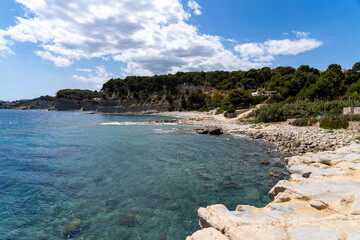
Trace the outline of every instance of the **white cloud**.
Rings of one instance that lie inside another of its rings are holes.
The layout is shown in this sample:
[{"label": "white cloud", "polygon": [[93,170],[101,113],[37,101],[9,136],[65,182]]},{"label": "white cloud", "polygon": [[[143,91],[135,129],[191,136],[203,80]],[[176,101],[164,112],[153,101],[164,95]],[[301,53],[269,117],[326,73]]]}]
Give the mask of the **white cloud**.
[{"label": "white cloud", "polygon": [[251,59],[257,62],[269,62],[275,60],[274,56],[279,55],[295,55],[320,47],[323,43],[315,39],[301,38],[303,39],[292,40],[288,39],[278,40],[269,40],[262,43],[248,43],[240,45],[235,46],[234,50],[239,53],[243,58],[248,60]]},{"label": "white cloud", "polygon": [[321,46],[323,43],[320,41],[313,39],[305,39],[293,40],[285,39],[283,40],[270,40],[265,42],[264,44],[267,51],[270,55],[296,55],[300,53],[314,49]]},{"label": "white cloud", "polygon": [[[239,45],[235,48],[236,52],[226,49],[223,43],[223,37],[201,34],[196,27],[188,23],[191,14],[185,11],[181,0],[154,0],[150,1],[138,0],[75,0],[71,1],[55,0],[15,0],[26,8],[29,13],[27,17],[18,17],[15,25],[0,31],[0,52],[11,53],[10,47],[12,42],[30,42],[36,44],[38,48],[35,52],[39,57],[53,62],[58,66],[66,67],[81,59],[99,58],[120,61],[125,64],[124,73],[130,75],[148,75],[170,73],[182,71],[236,70],[241,69],[258,68],[268,64],[273,60],[273,55],[289,52],[301,52],[304,47],[299,47],[300,42],[296,44],[288,43],[289,47],[284,50],[285,42],[282,43],[282,48],[277,42],[267,45],[263,43],[255,43],[248,45]],[[189,0],[186,5],[196,14],[201,14],[201,7],[193,0]],[[74,74],[74,78],[100,83],[99,75],[80,76]],[[309,42],[304,43],[310,51]],[[236,53],[240,53],[241,57]]]},{"label": "white cloud", "polygon": [[234,39],[225,39],[225,41],[232,43],[238,43],[238,41]]},{"label": "white cloud", "polygon": [[74,70],[82,72],[92,72],[92,70],[91,69],[87,69],[77,68]]},{"label": "white cloud", "polygon": [[244,44],[235,46],[235,51],[239,52],[243,58],[247,58],[258,57],[262,56],[265,54],[265,50],[263,44],[257,43],[248,43]]},{"label": "white cloud", "polygon": [[[89,73],[87,76],[80,75],[74,74],[76,75],[72,75],[72,79],[73,78],[79,81],[88,82],[94,83],[96,87],[100,88],[102,85],[112,77],[114,77],[115,76],[111,73],[108,73],[103,65],[101,65],[96,67],[95,72],[96,75],[93,75]],[[93,70],[89,69],[82,69],[79,71],[82,71],[87,70],[84,72],[90,72]]]},{"label": "white cloud", "polygon": [[203,14],[202,13],[200,9],[201,9],[201,7],[197,2],[193,0],[189,0],[188,3],[188,7],[194,11],[194,14],[199,15]]},{"label": "white cloud", "polygon": [[301,38],[305,38],[309,36],[310,34],[310,32],[305,32],[293,31],[291,32],[297,36],[295,37]]},{"label": "white cloud", "polygon": [[13,43],[4,38],[5,32],[5,31],[0,30],[0,55],[5,55],[14,54],[14,52],[7,46],[11,46]]},{"label": "white cloud", "polygon": [[55,56],[49,52],[47,51],[37,51],[34,53],[43,59],[53,61],[56,66],[61,67],[66,67],[71,65],[72,63],[72,61],[66,58],[59,56]]}]

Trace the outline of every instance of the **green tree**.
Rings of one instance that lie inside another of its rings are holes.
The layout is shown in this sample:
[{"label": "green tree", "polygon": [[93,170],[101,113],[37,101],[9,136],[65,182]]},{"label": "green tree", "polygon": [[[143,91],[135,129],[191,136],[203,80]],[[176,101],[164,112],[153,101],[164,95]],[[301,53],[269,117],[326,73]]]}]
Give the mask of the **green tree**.
[{"label": "green tree", "polygon": [[358,62],[354,64],[352,70],[355,71],[360,71],[360,62]]},{"label": "green tree", "polygon": [[228,96],[227,94],[226,101],[227,101],[232,105],[235,107],[242,106],[247,106],[251,104],[252,102],[252,97],[250,93],[246,91],[242,90],[235,89],[230,91],[229,90]]},{"label": "green tree", "polygon": [[187,107],[191,109],[192,110],[198,110],[205,106],[206,102],[205,103],[206,95],[206,94],[201,91],[203,90],[199,89],[198,91],[192,92],[188,98],[187,103]]}]

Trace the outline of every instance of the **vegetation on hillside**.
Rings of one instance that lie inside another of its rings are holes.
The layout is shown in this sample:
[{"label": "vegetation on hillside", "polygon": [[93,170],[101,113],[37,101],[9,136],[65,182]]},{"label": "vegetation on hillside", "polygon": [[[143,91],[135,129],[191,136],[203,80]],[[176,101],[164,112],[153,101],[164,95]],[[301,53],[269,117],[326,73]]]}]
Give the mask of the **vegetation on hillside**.
[{"label": "vegetation on hillside", "polygon": [[[111,79],[103,85],[101,92],[75,89],[66,89],[58,91],[56,95],[56,99],[70,99],[92,101],[96,98],[101,98],[106,102],[111,102],[118,104],[127,99],[139,104],[166,102],[173,106],[177,106],[176,110],[193,110],[208,111],[216,108],[218,113],[234,113],[236,109],[244,108],[261,103],[267,103],[255,112],[256,121],[267,122],[282,121],[291,118],[305,118],[321,116],[331,117],[339,115],[343,107],[360,106],[360,61],[349,70],[343,71],[340,65],[332,64],[324,71],[320,71],[307,65],[302,65],[296,69],[292,67],[279,67],[272,69],[267,67],[245,71],[234,71],[230,72],[224,71],[200,72],[179,72],[175,74],[157,75],[150,77],[129,76],[124,79]],[[43,96],[35,100],[51,101],[55,98],[48,96]]]},{"label": "vegetation on hillside", "polygon": [[90,100],[94,98],[100,98],[102,97],[102,93],[95,91],[88,90],[72,89],[62,89],[64,90],[59,90],[56,95],[56,98],[74,99],[79,100]]},{"label": "vegetation on hillside", "polygon": [[[208,110],[219,108],[218,113],[226,111],[232,112],[237,108],[246,108],[252,105],[261,103],[270,97],[259,96],[253,97],[251,93],[257,91],[275,91],[279,93],[267,101],[268,104],[256,112],[257,121],[280,121],[292,117],[306,117],[329,112],[336,114],[345,106],[353,106],[360,96],[360,62],[355,64],[352,69],[344,73],[340,65],[332,64],[323,72],[304,64],[296,69],[292,67],[279,67],[272,69],[265,67],[257,70],[253,69],[246,71],[234,71],[230,72],[224,71],[202,72],[179,72],[175,74],[161,75],[156,75],[152,77],[143,77],[133,76],[122,79],[112,79],[103,85],[102,91],[105,99],[123,99],[132,98],[137,99],[141,102],[150,102],[150,95],[158,95],[157,100],[170,99],[180,101],[182,110]],[[200,88],[192,91],[182,91],[178,89],[179,84],[185,87]],[[203,91],[204,87],[207,91]]]}]

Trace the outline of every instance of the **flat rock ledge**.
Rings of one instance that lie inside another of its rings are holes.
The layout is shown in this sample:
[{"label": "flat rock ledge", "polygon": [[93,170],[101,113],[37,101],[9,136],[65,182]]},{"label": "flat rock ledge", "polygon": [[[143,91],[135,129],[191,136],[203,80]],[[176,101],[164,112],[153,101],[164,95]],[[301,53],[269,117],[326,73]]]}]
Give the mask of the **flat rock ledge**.
[{"label": "flat rock ledge", "polygon": [[186,240],[240,240],[244,239],[261,240],[307,240],[311,239],[322,240],[360,240],[360,144],[354,142],[349,145],[335,150],[314,153],[308,152],[301,156],[293,156],[285,160],[291,175],[290,179],[280,181],[269,191],[269,197],[273,201],[263,208],[258,208],[240,204],[235,211],[230,211],[223,205],[214,205],[198,209],[199,223],[202,229],[189,236]]}]

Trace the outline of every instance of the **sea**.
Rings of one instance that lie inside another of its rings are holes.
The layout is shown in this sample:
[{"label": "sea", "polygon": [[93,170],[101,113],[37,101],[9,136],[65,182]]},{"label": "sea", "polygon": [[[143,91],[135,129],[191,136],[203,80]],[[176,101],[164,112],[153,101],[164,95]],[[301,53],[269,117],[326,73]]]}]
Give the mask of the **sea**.
[{"label": "sea", "polygon": [[[148,115],[144,116],[123,116],[92,114],[84,112],[58,112],[42,111],[0,110],[0,239],[8,240],[13,239],[87,239],[156,240],[182,240],[199,229],[197,212],[198,208],[216,204],[223,204],[232,211],[240,204],[247,204],[263,208],[269,201],[268,192],[280,178],[269,177],[270,172],[276,173],[284,180],[289,176],[283,163],[283,155],[268,153],[273,145],[236,135],[227,135],[215,136],[194,134],[194,129],[199,127],[165,123],[152,124],[148,121],[173,119],[169,117]],[[259,162],[270,162],[266,166]]]}]

